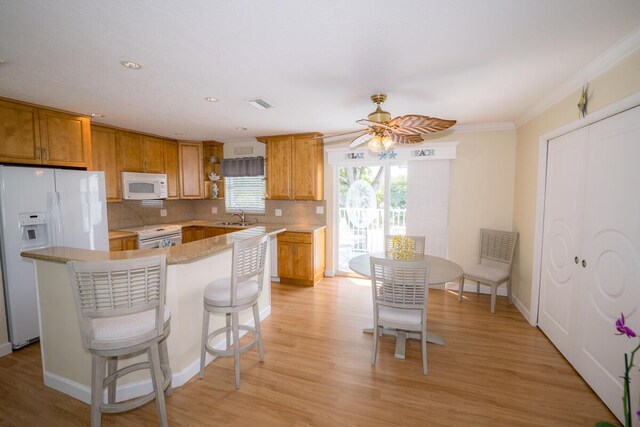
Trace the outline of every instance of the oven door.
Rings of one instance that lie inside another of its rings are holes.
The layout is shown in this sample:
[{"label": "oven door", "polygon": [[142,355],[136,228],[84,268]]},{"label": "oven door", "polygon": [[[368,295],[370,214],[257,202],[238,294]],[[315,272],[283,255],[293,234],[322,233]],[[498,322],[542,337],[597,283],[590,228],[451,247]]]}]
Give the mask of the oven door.
[{"label": "oven door", "polygon": [[138,244],[138,248],[141,249],[164,248],[181,244],[182,242],[182,237],[181,233],[176,233],[178,234],[173,234],[143,239],[139,239]]}]

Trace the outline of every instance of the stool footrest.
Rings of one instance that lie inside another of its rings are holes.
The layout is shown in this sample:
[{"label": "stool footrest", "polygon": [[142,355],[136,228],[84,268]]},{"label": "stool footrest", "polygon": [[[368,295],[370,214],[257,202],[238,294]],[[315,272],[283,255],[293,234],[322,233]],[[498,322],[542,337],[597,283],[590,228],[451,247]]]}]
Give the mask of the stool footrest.
[{"label": "stool footrest", "polygon": [[[111,403],[103,403],[101,406],[101,412],[106,413],[116,413],[128,411],[139,407],[155,399],[155,390],[147,394],[136,398],[121,402]],[[105,388],[110,383],[127,374],[143,369],[149,369],[151,365],[147,362],[141,362],[120,369],[105,379],[103,384]],[[163,390],[167,389],[171,383],[172,379],[172,370],[168,364],[163,364],[161,367],[163,374],[163,382],[162,386]]]},{"label": "stool footrest", "polygon": [[[209,334],[205,343],[205,347],[207,351],[213,355],[220,356],[234,356],[234,348],[229,348],[222,350],[214,349],[209,343],[215,336],[219,335],[228,331],[232,331],[230,326],[228,327],[223,327],[216,330]],[[239,329],[245,330],[254,334],[253,339],[248,343],[239,348],[239,353],[242,353],[248,350],[256,344],[258,343],[259,336],[257,332],[253,327],[245,325],[239,325]]]}]

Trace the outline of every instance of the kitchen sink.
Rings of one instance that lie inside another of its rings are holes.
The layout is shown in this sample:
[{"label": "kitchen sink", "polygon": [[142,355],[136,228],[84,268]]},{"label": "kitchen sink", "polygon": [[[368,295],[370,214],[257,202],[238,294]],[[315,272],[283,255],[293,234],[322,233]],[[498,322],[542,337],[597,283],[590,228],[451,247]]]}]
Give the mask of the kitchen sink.
[{"label": "kitchen sink", "polygon": [[237,221],[239,222],[222,222],[218,224],[222,225],[226,225],[243,226],[248,226],[254,224],[251,222],[244,221],[246,222]]}]

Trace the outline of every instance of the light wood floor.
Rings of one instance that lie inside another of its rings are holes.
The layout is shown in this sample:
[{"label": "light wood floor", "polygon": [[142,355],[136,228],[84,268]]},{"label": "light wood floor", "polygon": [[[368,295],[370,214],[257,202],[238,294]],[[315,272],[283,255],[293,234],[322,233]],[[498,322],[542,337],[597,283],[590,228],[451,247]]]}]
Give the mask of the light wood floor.
[{"label": "light wood floor", "polygon": [[[488,295],[465,294],[464,302],[459,305],[453,292],[434,290],[429,295],[429,330],[445,338],[446,346],[428,345],[428,377],[421,374],[419,341],[408,342],[406,360],[394,359],[394,338],[382,337],[376,367],[370,365],[372,337],[361,332],[371,317],[371,292],[367,282],[359,279],[335,278],[324,280],[312,289],[273,284],[272,314],[263,324],[266,363],[259,364],[256,349],[241,355],[241,390],[234,390],[233,358],[218,359],[207,368],[205,380],[194,378],[166,400],[170,425],[303,426],[307,425],[328,426],[454,425],[469,426],[492,425],[593,425],[596,420],[616,421],[604,405],[539,330],[528,325],[514,306],[509,306],[504,297],[498,299],[497,314],[490,315]],[[0,359],[0,425],[70,426],[89,424],[89,406],[43,385],[39,346],[33,345]],[[155,425],[157,421],[155,406],[152,402],[141,408],[124,414],[103,416],[103,425]]]}]

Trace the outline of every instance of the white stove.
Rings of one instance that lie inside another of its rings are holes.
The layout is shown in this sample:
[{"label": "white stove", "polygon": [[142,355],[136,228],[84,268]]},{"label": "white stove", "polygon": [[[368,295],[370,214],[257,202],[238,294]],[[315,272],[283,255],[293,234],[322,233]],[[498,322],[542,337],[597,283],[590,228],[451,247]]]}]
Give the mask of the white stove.
[{"label": "white stove", "polygon": [[166,224],[159,224],[155,225],[128,228],[123,230],[135,232],[138,238],[138,249],[163,248],[177,245],[182,243],[182,227],[178,225]]}]

